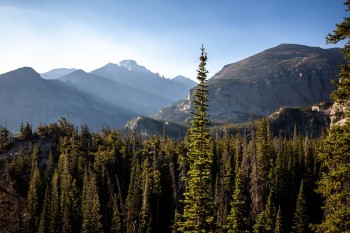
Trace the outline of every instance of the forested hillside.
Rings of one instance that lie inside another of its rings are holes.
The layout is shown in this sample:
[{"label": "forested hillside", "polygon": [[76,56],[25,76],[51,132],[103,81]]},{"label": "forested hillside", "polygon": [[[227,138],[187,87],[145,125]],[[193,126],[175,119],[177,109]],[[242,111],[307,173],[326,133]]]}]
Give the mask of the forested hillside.
[{"label": "forested hillside", "polygon": [[[21,137],[12,140],[2,148],[2,155],[11,155],[1,159],[0,209],[1,217],[1,231],[50,232],[171,232],[181,219],[176,217],[183,212],[183,196],[185,189],[185,179],[188,169],[188,154],[189,140],[177,141],[170,140],[165,137],[153,137],[147,140],[141,140],[139,135],[124,136],[115,131],[106,129],[96,133],[90,133],[87,127],[82,127],[80,133],[65,120],[59,123],[41,126],[32,134],[23,128]],[[321,139],[314,139],[295,134],[293,138],[272,137],[266,120],[260,120],[254,133],[232,136],[214,137],[210,144],[211,158],[213,162],[211,168],[212,180],[210,192],[214,205],[213,223],[219,232],[235,229],[239,232],[249,231],[264,232],[273,232],[274,229],[286,232],[297,227],[309,229],[309,223],[318,223],[322,220],[321,199],[315,192],[316,182],[319,178],[323,167],[316,156]],[[1,137],[2,142],[7,139]]]}]

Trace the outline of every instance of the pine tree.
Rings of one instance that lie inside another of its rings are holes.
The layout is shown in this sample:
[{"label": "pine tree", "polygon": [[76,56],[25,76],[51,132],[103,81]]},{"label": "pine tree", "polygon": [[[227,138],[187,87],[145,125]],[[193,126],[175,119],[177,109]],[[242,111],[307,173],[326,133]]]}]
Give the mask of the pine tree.
[{"label": "pine tree", "polygon": [[[239,161],[241,161],[241,157],[239,155],[235,155],[231,149],[230,141],[227,133],[221,141],[218,136],[216,139],[217,143],[214,144],[213,149],[213,153],[217,154],[217,163],[218,167],[212,170],[218,170],[217,175],[218,183],[217,194],[215,197],[216,213],[216,223],[218,232],[226,232],[227,221],[229,213],[229,207],[233,190],[234,189],[231,184],[234,179],[234,173],[235,175],[234,166],[234,158],[239,157]],[[214,146],[217,145],[216,153],[214,151]],[[215,160],[213,157],[213,162],[215,165]]]},{"label": "pine tree", "polygon": [[[348,40],[350,37],[349,31],[350,23],[350,17],[344,17],[344,21],[339,24],[337,24],[337,28],[333,31],[333,34],[330,33],[326,38],[327,43],[335,44],[343,40],[347,40],[345,46],[340,50],[344,53],[347,64],[340,65],[340,72],[338,76],[339,80],[334,82],[338,88],[332,92],[332,97],[335,102],[342,104],[346,104],[348,107],[350,103],[350,62],[350,41]],[[347,7],[346,11],[350,11],[350,0],[348,0],[344,3]]]},{"label": "pine tree", "polygon": [[116,195],[114,195],[113,202],[113,210],[111,226],[111,233],[120,233],[122,232],[121,229],[122,228],[120,216],[119,210],[118,203]]},{"label": "pine tree", "polygon": [[47,187],[45,192],[45,196],[43,206],[41,215],[40,219],[39,228],[38,232],[41,233],[45,233],[49,231],[49,210],[50,192],[48,187]]},{"label": "pine tree", "polygon": [[68,169],[69,165],[69,162],[66,154],[62,154],[61,157],[63,171],[62,171],[60,183],[60,202],[62,230],[63,233],[78,231],[79,223],[80,212],[78,206],[78,191],[76,183],[76,179],[71,175]]},{"label": "pine tree", "polygon": [[57,169],[55,171],[52,178],[51,187],[51,197],[50,206],[49,225],[49,232],[54,233],[61,232],[60,229],[61,225],[60,224],[61,217],[60,200],[60,176]]},{"label": "pine tree", "polygon": [[29,216],[28,217],[28,231],[30,232],[36,232],[39,224],[40,216],[40,207],[39,198],[41,181],[40,176],[40,171],[37,165],[37,163],[33,163],[35,164],[32,164],[31,175],[27,199]]},{"label": "pine tree", "polygon": [[186,182],[186,190],[184,194],[184,211],[183,218],[186,220],[180,225],[182,225],[180,230],[184,232],[213,232],[213,207],[211,185],[212,187],[212,178],[211,171],[212,161],[210,153],[210,138],[208,125],[209,125],[207,110],[208,95],[207,86],[205,82],[208,72],[205,67],[206,66],[207,56],[202,45],[201,51],[200,62],[197,79],[200,80],[194,94],[194,104],[195,110],[189,137],[189,150],[187,154],[189,167],[185,180]]},{"label": "pine tree", "polygon": [[[349,118],[343,126],[334,126],[329,130],[328,135],[321,146],[319,157],[326,169],[321,178],[318,184],[318,192],[325,199],[324,212],[324,221],[316,227],[317,232],[347,232],[350,228],[350,174],[350,121]],[[346,117],[350,116],[350,47],[350,18],[345,16],[343,22],[336,25],[336,29],[326,37],[327,43],[331,43],[335,44],[346,39],[346,43],[342,51],[345,54],[346,64],[340,65],[339,81],[335,81],[337,89],[331,93],[334,101],[347,107]],[[350,0],[346,0],[345,4],[349,13],[350,10]]]},{"label": "pine tree", "polygon": [[50,151],[48,158],[47,165],[46,163],[45,173],[44,171],[45,178],[47,182],[51,181],[53,175],[54,169],[54,162],[52,151]]},{"label": "pine tree", "polygon": [[266,229],[268,232],[272,232],[275,228],[276,210],[274,203],[274,195],[273,191],[270,191],[269,198],[268,196],[268,201],[266,205],[265,211],[266,219]]},{"label": "pine tree", "polygon": [[82,209],[82,228],[81,232],[90,233],[97,232],[102,232],[101,216],[100,211],[100,203],[96,183],[96,179],[94,174],[90,171],[85,171],[83,188]]},{"label": "pine tree", "polygon": [[228,217],[228,232],[231,233],[249,232],[248,220],[247,201],[244,193],[244,178],[242,174],[242,170],[240,166],[236,168],[235,190],[233,195],[233,199],[231,203],[231,211],[229,216]]},{"label": "pine tree", "polygon": [[150,172],[148,158],[147,158],[143,161],[142,166],[142,180],[143,178],[142,186],[142,197],[141,206],[140,217],[141,221],[139,227],[139,231],[137,232],[149,232],[150,230],[152,217],[151,213],[150,198],[150,190],[151,192],[150,183]]},{"label": "pine tree", "polygon": [[281,207],[279,206],[277,213],[275,226],[274,233],[281,233],[285,232],[283,230],[283,219],[281,211]]},{"label": "pine tree", "polygon": [[257,172],[258,180],[257,187],[261,202],[259,205],[265,205],[269,194],[269,177],[271,162],[273,158],[271,140],[270,142],[271,137],[269,128],[269,124],[267,119],[262,119],[258,121],[257,138]]},{"label": "pine tree", "polygon": [[273,202],[273,192],[270,192],[269,198],[264,210],[258,215],[256,222],[253,228],[254,228],[254,233],[266,233],[273,232],[275,227],[275,208]]},{"label": "pine tree", "polygon": [[296,204],[296,209],[293,220],[292,231],[294,233],[303,233],[310,232],[309,223],[310,225],[309,219],[307,213],[306,204],[307,206],[306,200],[304,194],[304,184],[303,180],[302,180],[299,191]]},{"label": "pine tree", "polygon": [[10,131],[6,128],[1,128],[0,131],[0,151],[6,149],[7,145],[8,146],[10,142]]},{"label": "pine tree", "polygon": [[318,183],[318,187],[317,191],[325,198],[324,213],[325,219],[317,228],[318,232],[346,232],[346,230],[350,229],[350,185],[349,187],[350,179],[350,120],[344,126],[333,126],[328,133],[329,134],[322,144],[319,157],[327,169],[322,175],[321,179]]},{"label": "pine tree", "polygon": [[140,184],[141,186],[140,175],[141,171],[140,170],[140,166],[138,161],[137,158],[133,158],[133,164],[130,177],[130,181],[125,206],[125,212],[126,232],[129,233],[135,232],[138,227],[138,219],[140,196]]}]

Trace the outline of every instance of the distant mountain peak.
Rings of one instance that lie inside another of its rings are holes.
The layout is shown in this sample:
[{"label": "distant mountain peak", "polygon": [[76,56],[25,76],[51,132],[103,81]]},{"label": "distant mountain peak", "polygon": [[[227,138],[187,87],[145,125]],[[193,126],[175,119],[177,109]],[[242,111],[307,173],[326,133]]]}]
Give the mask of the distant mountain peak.
[{"label": "distant mountain peak", "polygon": [[53,69],[47,72],[61,73],[64,72],[72,72],[78,69],[74,68],[56,68],[54,69]]},{"label": "distant mountain peak", "polygon": [[79,69],[74,71],[70,74],[87,74],[87,72],[83,71],[85,70]]},{"label": "distant mountain peak", "polygon": [[182,84],[190,86],[188,87],[192,87],[196,86],[196,82],[195,82],[191,79],[188,78],[181,75],[179,75],[175,77],[172,80],[172,81]]},{"label": "distant mountain peak", "polygon": [[7,77],[15,78],[23,80],[34,79],[41,79],[41,78],[40,74],[36,72],[33,68],[29,67],[23,67],[3,74],[4,77],[9,76]]},{"label": "distant mountain peak", "polygon": [[124,60],[120,61],[119,65],[122,66],[126,67],[133,66],[138,66],[137,62],[135,60],[127,59],[129,60]]},{"label": "distant mountain peak", "polygon": [[77,70],[78,69],[72,68],[58,68],[54,69],[44,73],[41,73],[41,77],[45,79],[57,79],[61,77],[69,74]]},{"label": "distant mountain peak", "polygon": [[[211,121],[220,123],[235,122],[242,122],[252,119],[266,116],[282,106],[307,106],[318,102],[329,101],[329,94],[334,88],[331,83],[331,80],[336,78],[339,71],[339,64],[343,64],[345,61],[339,49],[326,49],[294,44],[281,44],[239,61],[226,65],[207,82],[210,99],[209,103],[210,109]],[[191,100],[194,92],[190,92],[190,98],[178,102],[164,109],[153,115],[156,119],[169,120],[176,122],[187,122],[190,111],[193,107]]]},{"label": "distant mountain peak", "polygon": [[179,80],[188,79],[188,78],[181,75],[179,75],[173,78],[175,80]]},{"label": "distant mountain peak", "polygon": [[132,60],[122,60],[119,64],[120,66],[125,68],[130,71],[134,71],[149,72],[149,70],[148,70],[143,66],[138,65],[136,61]]}]

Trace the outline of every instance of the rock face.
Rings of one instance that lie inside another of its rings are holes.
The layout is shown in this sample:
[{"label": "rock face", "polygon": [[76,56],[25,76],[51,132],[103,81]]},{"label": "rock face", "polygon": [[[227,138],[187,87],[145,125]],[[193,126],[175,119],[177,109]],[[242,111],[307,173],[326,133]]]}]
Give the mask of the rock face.
[{"label": "rock face", "polygon": [[333,125],[344,125],[349,119],[347,118],[345,113],[348,111],[347,107],[343,104],[334,103],[331,108],[330,113],[330,124],[331,128]]},{"label": "rock face", "polygon": [[[235,63],[224,66],[223,69],[208,80],[209,102],[209,112],[211,116],[211,122],[228,123],[242,122],[271,114],[275,110],[284,106],[307,106],[324,101],[330,101],[329,93],[334,89],[331,83],[331,79],[336,79],[336,75],[339,71],[338,65],[344,62],[343,56],[338,49],[324,49],[300,45],[288,44],[282,44],[278,46],[264,51],[260,53]],[[177,122],[187,122],[192,110],[191,100],[193,95],[193,88],[186,99],[160,111],[153,116],[157,119],[170,120]]]},{"label": "rock face", "polygon": [[325,130],[329,128],[330,124],[330,113],[332,104],[328,102],[327,103],[323,103],[309,107],[296,108],[284,107],[279,109],[270,115],[268,117],[272,131],[274,136],[283,135],[292,136],[294,131],[294,127],[296,127],[297,132],[306,135],[313,137],[319,137]]},{"label": "rock face", "polygon": [[187,131],[187,127],[182,125],[165,121],[160,121],[152,119],[147,117],[140,116],[131,120],[124,126],[124,130],[129,133],[132,132],[136,132],[140,134],[144,137],[154,136],[152,135],[164,136],[164,130],[166,131],[167,137],[171,138],[175,140],[182,139],[185,135]]},{"label": "rock face", "polygon": [[[305,107],[284,107],[280,108],[268,116],[266,117],[269,122],[270,127],[273,137],[281,135],[288,137],[294,137],[294,131],[300,135],[311,137],[318,137],[328,129],[330,125],[330,114],[332,106],[331,102],[324,102],[319,104],[311,106]],[[238,132],[249,137],[252,125],[252,122],[246,122],[244,123],[240,123],[222,126],[214,127],[213,132],[217,133],[222,135],[226,133],[234,135]],[[257,123],[254,121],[254,128],[256,128]]]},{"label": "rock face", "polygon": [[136,114],[128,110],[106,103],[87,94],[77,90],[57,80],[46,80],[41,78],[40,75],[31,68],[25,67],[0,75],[0,124],[5,126],[14,133],[18,131],[22,122],[29,122],[35,128],[41,123],[55,122],[62,116],[66,117],[70,122],[76,125],[86,124],[91,128],[95,130],[107,125],[111,127],[120,127],[126,123],[128,119],[134,118]]}]

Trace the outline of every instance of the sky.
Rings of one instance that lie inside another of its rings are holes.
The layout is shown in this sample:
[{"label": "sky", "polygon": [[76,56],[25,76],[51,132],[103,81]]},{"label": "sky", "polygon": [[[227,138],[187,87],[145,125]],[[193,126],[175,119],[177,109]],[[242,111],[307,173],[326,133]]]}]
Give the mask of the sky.
[{"label": "sky", "polygon": [[289,43],[328,48],[343,45],[326,45],[325,36],[334,30],[336,23],[340,23],[347,14],[345,11],[344,0],[175,0],[29,0],[0,0],[0,74],[25,66],[33,67],[40,74],[55,68],[78,68],[89,72],[110,62],[118,64],[121,60],[132,59],[154,72],[169,78],[181,75],[195,79],[199,62],[200,50],[203,43],[208,55],[207,67],[210,78],[225,65],[235,62],[282,43]]}]

